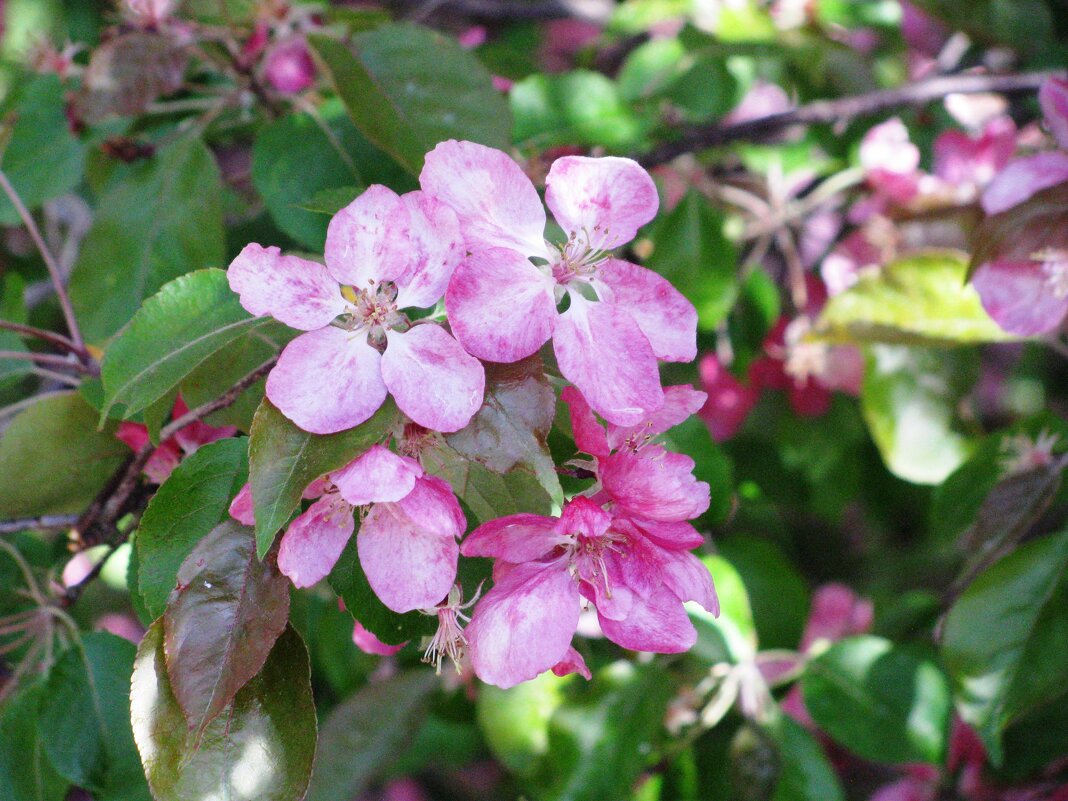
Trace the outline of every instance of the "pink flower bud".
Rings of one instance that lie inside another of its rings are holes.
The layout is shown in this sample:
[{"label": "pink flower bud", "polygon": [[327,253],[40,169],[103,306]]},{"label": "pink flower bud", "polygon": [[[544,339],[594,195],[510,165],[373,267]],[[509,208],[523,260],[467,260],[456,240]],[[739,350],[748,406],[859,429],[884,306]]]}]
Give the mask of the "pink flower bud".
[{"label": "pink flower bud", "polygon": [[284,94],[298,94],[314,84],[316,76],[316,68],[303,38],[294,38],[278,43],[267,53],[264,64],[264,77],[275,90]]}]

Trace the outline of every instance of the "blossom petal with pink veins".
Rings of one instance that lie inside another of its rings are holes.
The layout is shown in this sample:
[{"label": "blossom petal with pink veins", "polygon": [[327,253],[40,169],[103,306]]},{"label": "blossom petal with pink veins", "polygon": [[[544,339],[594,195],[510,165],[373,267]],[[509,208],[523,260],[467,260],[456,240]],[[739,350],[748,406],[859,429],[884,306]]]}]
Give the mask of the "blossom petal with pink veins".
[{"label": "blossom petal with pink veins", "polygon": [[441,537],[459,539],[466,529],[466,519],[449,483],[438,476],[424,476],[418,479],[411,493],[405,496],[398,504],[412,521],[422,529]]},{"label": "blossom petal with pink veins", "polygon": [[256,316],[269,315],[291,327],[302,330],[313,330],[327,325],[345,310],[346,305],[337,282],[321,264],[293,256],[282,255],[278,247],[263,247],[254,243],[246,246],[233,261],[226,273],[231,289],[239,295],[241,304],[248,312]]},{"label": "blossom petal with pink veins", "polygon": [[280,571],[291,579],[295,587],[302,588],[312,586],[327,576],[333,568],[354,530],[354,521],[352,507],[338,495],[333,493],[321,497],[291,523],[281,540],[278,553],[278,566]]},{"label": "blossom petal with pink veins", "polygon": [[697,312],[694,307],[670,282],[651,270],[624,261],[612,259],[599,266],[592,283],[600,299],[623,309],[632,317],[648,341],[657,359],[676,362],[690,362],[696,357]]},{"label": "blossom petal with pink veins", "polygon": [[322,476],[312,481],[305,489],[302,494],[302,499],[306,500],[310,500],[318,498],[327,492],[333,489],[333,484],[327,476]]},{"label": "blossom petal with pink veins", "polygon": [[388,656],[395,654],[404,648],[406,643],[398,645],[389,645],[384,643],[358,621],[354,621],[354,628],[352,638],[354,644],[363,652],[371,655]]},{"label": "blossom petal with pink veins", "polygon": [[583,394],[590,406],[608,421],[620,425],[636,425],[661,407],[663,398],[656,358],[645,336],[633,319],[624,311],[608,303],[590,302],[572,292],[570,308],[559,317],[553,337],[554,349],[561,372]]},{"label": "blossom petal with pink veins", "polygon": [[557,318],[553,279],[516,251],[497,248],[473,253],[456,268],[446,294],[446,308],[453,333],[469,353],[487,361],[514,362],[533,354],[551,337]]},{"label": "blossom petal with pink veins", "polygon": [[493,520],[481,525],[466,536],[461,547],[461,553],[466,556],[493,557],[513,563],[521,563],[539,559],[547,555],[556,547],[568,541],[568,537],[556,530],[558,519],[529,513],[521,513]]},{"label": "blossom petal with pink veins", "polygon": [[608,529],[611,523],[611,516],[598,505],[588,498],[578,495],[566,504],[557,523],[557,531],[564,535],[569,534],[581,535],[593,539],[601,537]]},{"label": "blossom petal with pink veins", "polygon": [[708,509],[710,504],[710,488],[706,482],[697,481],[693,474],[694,461],[684,454],[668,452],[659,445],[645,447],[639,454],[624,452],[616,453],[600,463],[600,477],[604,490],[610,494],[621,509],[641,518],[664,521],[682,521],[698,517]]},{"label": "blossom petal with pink veins", "polygon": [[569,647],[567,653],[563,659],[551,668],[553,673],[560,677],[576,673],[582,676],[587,680],[592,680],[592,675],[581,654],[572,647]]},{"label": "blossom petal with pink veins", "polygon": [[[671,550],[691,550],[704,544],[704,536],[689,523],[684,521],[659,521],[649,520],[628,516],[626,522],[651,541],[664,548]],[[618,516],[614,524],[617,528],[623,523]]]},{"label": "blossom petal with pink veins", "polygon": [[1058,297],[1050,288],[1040,264],[1032,261],[1013,261],[998,260],[982,264],[975,272],[972,281],[988,314],[1006,331],[1022,336],[1034,336],[1056,330],[1062,323],[1068,311],[1068,297]]},{"label": "blossom petal with pink veins", "polygon": [[1058,152],[1040,153],[1013,161],[1000,172],[990,183],[982,194],[981,203],[985,212],[990,215],[1000,213],[1027,200],[1037,192],[1068,180],[1068,153]]},{"label": "blossom petal with pink veins", "polygon": [[413,490],[417,479],[423,475],[422,467],[414,460],[394,453],[382,445],[374,445],[366,452],[332,475],[331,479],[344,499],[355,507],[377,502],[393,502],[401,500]]},{"label": "blossom petal with pink veins", "polygon": [[410,224],[408,208],[398,195],[385,186],[372,185],[348,205],[336,213],[328,225],[325,249],[325,261],[330,274],[340,283],[351,285],[358,289],[366,289],[372,281],[393,281],[405,274],[412,260],[409,244]]},{"label": "blossom petal with pink veins", "polygon": [[415,325],[406,332],[387,331],[387,347],[381,363],[382,378],[402,411],[415,422],[431,430],[449,433],[462,429],[483,404],[485,376],[483,365],[472,356],[440,325],[430,323]]},{"label": "blossom petal with pink veins", "polygon": [[660,409],[655,412],[636,426],[620,426],[610,425],[608,429],[608,440],[614,450],[630,441],[633,445],[639,445],[649,438],[665,432],[688,419],[703,407],[708,396],[688,385],[664,387],[664,402]]},{"label": "blossom petal with pink veins", "polygon": [[255,526],[254,507],[250,483],[246,483],[234,498],[231,503],[228,510],[231,517],[246,526]]},{"label": "blossom petal with pink veins", "polygon": [[1063,149],[1068,150],[1068,81],[1062,78],[1050,77],[1044,81],[1039,91],[1039,99],[1043,112],[1046,124],[1057,143]]},{"label": "blossom petal with pink veins", "polygon": [[661,574],[664,584],[682,601],[694,601],[713,615],[718,616],[720,612],[720,605],[711,574],[698,557],[686,551],[674,551],[662,550],[661,554],[662,560]]},{"label": "blossom petal with pink veins", "polygon": [[408,192],[401,197],[410,214],[410,241],[411,263],[405,273],[397,278],[399,293],[396,301],[398,308],[428,308],[434,306],[444,295],[453,272],[464,254],[463,238],[457,217],[450,207],[421,191]]},{"label": "blossom petal with pink veins", "polygon": [[366,343],[366,333],[351,333],[335,327],[328,327],[299,336],[285,347],[266,381],[266,395],[283,414],[304,430],[318,434],[336,433],[358,425],[370,417],[384,402],[387,392],[381,373],[381,354]]},{"label": "blossom petal with pink veins", "polygon": [[606,637],[622,647],[632,650],[660,653],[679,653],[687,651],[696,642],[696,631],[689,619],[682,602],[665,586],[661,585],[655,592],[645,597],[635,596],[630,613],[624,620],[613,620],[599,614],[599,622]]},{"label": "blossom petal with pink veins", "polygon": [[479,603],[466,630],[472,666],[477,676],[487,683],[506,688],[534,678],[567,658],[579,616],[580,608],[578,586],[560,561],[550,563],[528,563],[515,566],[505,574]]},{"label": "blossom petal with pink veins", "polygon": [[568,236],[587,243],[593,250],[609,250],[631,241],[640,227],[655,217],[659,203],[657,189],[650,175],[636,162],[628,158],[610,157],[595,158],[579,156],[566,156],[557,159],[552,165],[546,179],[546,203],[557,222]]},{"label": "blossom petal with pink veins", "polygon": [[421,189],[454,209],[458,217],[468,250],[476,251],[487,248],[507,248],[528,257],[547,258],[549,254],[544,239],[546,215],[538,194],[531,181],[516,162],[504,152],[472,142],[451,140],[440,143],[426,155],[420,178]]},{"label": "blossom petal with pink veins", "polygon": [[581,451],[597,457],[607,457],[611,451],[605,429],[596,419],[591,408],[582,395],[575,387],[567,386],[561,392],[561,399],[569,408],[573,434],[576,444]]}]

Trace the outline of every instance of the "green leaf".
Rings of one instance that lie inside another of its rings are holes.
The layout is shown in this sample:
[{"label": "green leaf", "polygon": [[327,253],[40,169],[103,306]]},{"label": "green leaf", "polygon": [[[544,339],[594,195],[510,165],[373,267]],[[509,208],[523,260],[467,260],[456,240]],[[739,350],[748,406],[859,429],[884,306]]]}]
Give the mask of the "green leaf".
[{"label": "green leaf", "polygon": [[463,457],[445,443],[435,448],[423,452],[422,459],[427,472],[445,479],[456,494],[482,523],[505,515],[523,513],[551,514],[553,510],[553,501],[537,477],[524,470],[513,470],[504,474],[493,472],[479,463]]},{"label": "green leaf", "polygon": [[0,797],[8,801],[62,801],[66,798],[69,784],[50,764],[44,751],[44,743],[37,729],[38,710],[43,689],[41,685],[34,685],[21,692],[6,702],[0,716]]},{"label": "green leaf", "polygon": [[0,516],[13,518],[40,515],[79,512],[91,501],[130,452],[128,448],[114,436],[115,426],[109,426],[101,431],[97,430],[97,414],[78,394],[71,392],[42,397],[16,417],[0,438]]},{"label": "green leaf", "polygon": [[686,608],[697,630],[698,638],[690,653],[695,657],[710,665],[729,660],[735,663],[754,658],[757,648],[757,637],[748,595],[741,575],[729,561],[718,555],[707,555],[700,558],[712,576],[721,607],[719,617],[714,616],[694,602],[687,602]]},{"label": "green leaf", "polygon": [[347,185],[339,187],[321,189],[300,207],[303,209],[320,214],[332,216],[355,200],[364,190],[363,186]]},{"label": "green leaf", "polygon": [[200,268],[223,265],[225,251],[221,198],[223,192],[219,171],[212,155],[200,138],[186,138],[159,150],[153,158],[128,167],[120,180],[113,180],[98,202],[93,224],[83,243],[70,280],[71,300],[87,340],[100,344],[124,325],[140,307],[143,300],[176,277]]},{"label": "green leaf", "polygon": [[138,649],[134,667],[130,705],[134,734],[155,801],[203,801],[208,798],[224,798],[230,801],[302,801],[312,770],[316,736],[316,718],[311,689],[307,649],[291,627],[278,639],[261,671],[239,691],[227,710],[209,725],[200,741],[189,731],[167,675],[161,620],[151,626]]},{"label": "green leaf", "polygon": [[414,174],[419,174],[425,153],[446,139],[468,140],[503,149],[510,144],[511,121],[506,101],[492,85],[492,78],[474,54],[464,51],[454,39],[418,26],[394,23],[355,35],[352,40],[352,49],[335,39],[319,35],[309,36],[309,44],[359,130],[375,145],[385,151]]},{"label": "green leaf", "polygon": [[288,623],[290,582],[279,572],[273,559],[261,561],[256,557],[256,545],[253,530],[227,519],[197,543],[177,573],[177,586],[163,617],[164,643],[171,689],[194,736],[199,736],[233,699],[237,692],[262,668],[273,645]]},{"label": "green leaf", "polygon": [[779,749],[780,769],[778,780],[771,801],[844,801],[845,797],[841,784],[821,745],[808,730],[786,715],[779,715],[769,727]]},{"label": "green leaf", "polygon": [[133,667],[135,646],[122,638],[101,631],[85,635],[63,654],[48,675],[41,697],[38,718],[38,734],[53,767],[68,781],[102,796],[148,799],[148,792],[135,747],[129,721],[130,675]]},{"label": "green leaf", "polygon": [[[16,79],[15,88],[0,109],[0,120],[9,117],[13,124],[13,130],[5,148],[0,149],[0,166],[27,208],[34,210],[46,201],[71,191],[81,180],[84,168],[85,148],[71,132],[66,114],[64,89],[58,77],[50,74]],[[20,217],[4,192],[0,194],[0,224],[7,226],[20,224]]]},{"label": "green leaf", "polygon": [[995,766],[1001,763],[1003,755],[1001,733],[1010,723],[1062,694],[1068,663],[1068,578],[1068,534],[1061,534],[1030,542],[983,572],[956,601],[945,620],[941,654],[952,679],[958,713],[979,732]]},{"label": "green leaf", "polygon": [[180,463],[152,498],[140,522],[135,543],[139,577],[139,592],[151,620],[163,614],[169,594],[175,588],[180,567],[195,546],[227,515],[229,503],[247,480],[247,439],[222,439],[203,446]]},{"label": "green leaf", "polygon": [[854,286],[829,300],[816,322],[815,337],[823,341],[837,343],[872,342],[919,345],[949,345],[1009,341],[1016,338],[999,327],[987,314],[974,287],[965,283],[968,263],[966,254],[947,250],[915,255],[890,263],[871,275],[862,275]]},{"label": "green leaf", "polygon": [[971,442],[957,430],[956,412],[961,399],[974,381],[977,365],[975,352],[937,350],[890,345],[873,345],[869,349],[861,402],[863,415],[873,439],[890,471],[900,478],[919,484],[937,484],[942,482],[968,458],[972,448]]},{"label": "green leaf", "polygon": [[378,411],[362,424],[346,431],[329,435],[314,435],[300,429],[265,398],[257,411],[251,427],[249,449],[250,479],[255,508],[258,555],[262,558],[270,548],[279,529],[286,524],[299,505],[303,492],[312,481],[327,473],[339,469],[380,441],[390,432],[399,419],[396,405],[389,398]]},{"label": "green leaf", "polygon": [[253,318],[241,306],[237,294],[231,291],[224,270],[208,269],[182,276],[169,283],[145,303],[130,323],[106,351],[102,367],[104,387],[104,415],[118,403],[125,407],[124,416],[133,416],[164,396],[225,347],[254,332],[278,326],[269,317]]},{"label": "green leaf", "polygon": [[[28,315],[25,304],[25,281],[19,273],[7,272],[0,283],[0,320],[26,324]],[[33,362],[23,359],[0,359],[0,390],[13,384],[32,371]],[[28,350],[20,334],[4,329],[0,329],[0,350],[24,353]]]},{"label": "green leaf", "polygon": [[937,665],[880,637],[861,636],[843,639],[807,665],[801,684],[806,707],[818,725],[838,742],[860,756],[874,761],[894,763],[921,762],[940,764],[945,754],[951,711],[949,682]]},{"label": "green leaf", "polygon": [[436,619],[416,611],[400,614],[391,610],[381,602],[371,587],[360,563],[357,548],[357,535],[350,539],[329,576],[329,584],[345,603],[345,608],[357,621],[384,643],[398,645],[421,636],[433,634],[437,626]]},{"label": "green leaf", "polygon": [[549,725],[554,712],[565,701],[564,688],[573,680],[573,676],[558,677],[549,670],[534,678],[506,690],[490,685],[482,686],[477,701],[477,721],[485,741],[495,756],[511,771],[524,778],[533,777],[540,768],[549,748]]},{"label": "green leaf", "polygon": [[646,266],[661,274],[681,290],[697,308],[700,329],[712,331],[727,317],[739,294],[736,250],[723,233],[724,217],[698,192],[692,189],[674,208],[655,223],[648,234],[654,245],[653,253],[645,260]]},{"label": "green leaf", "polygon": [[360,797],[371,783],[384,776],[395,761],[401,757],[428,710],[430,696],[440,683],[430,670],[415,669],[386,680],[368,685],[333,709],[321,729],[312,780],[306,801],[332,801]]}]

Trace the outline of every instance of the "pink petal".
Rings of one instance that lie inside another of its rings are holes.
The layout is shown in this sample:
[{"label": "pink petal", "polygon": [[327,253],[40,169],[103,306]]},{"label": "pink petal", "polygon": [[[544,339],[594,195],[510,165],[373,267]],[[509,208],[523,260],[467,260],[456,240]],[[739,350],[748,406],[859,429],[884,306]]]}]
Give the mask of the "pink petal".
[{"label": "pink petal", "polygon": [[635,596],[630,613],[624,620],[612,620],[600,614],[599,621],[606,637],[622,647],[632,650],[662,653],[679,653],[687,651],[696,642],[696,631],[689,619],[682,602],[666,587],[662,585],[648,597]]},{"label": "pink petal", "polygon": [[174,436],[175,441],[187,455],[196,451],[200,446],[232,436],[237,432],[237,428],[233,426],[214,427],[201,421],[195,421],[176,432]]},{"label": "pink petal", "polygon": [[152,452],[144,468],[144,474],[155,484],[163,484],[181,461],[182,453],[173,438],[164,442]]},{"label": "pink petal", "polygon": [[234,498],[231,503],[228,510],[231,517],[246,526],[255,526],[254,507],[250,483],[246,483]]},{"label": "pink petal", "polygon": [[278,553],[278,566],[280,571],[291,579],[295,587],[302,588],[312,586],[327,576],[333,568],[354,530],[353,512],[351,506],[335,493],[322,496],[292,522],[282,538]]},{"label": "pink petal", "polygon": [[1057,143],[1063,149],[1068,150],[1068,81],[1062,78],[1050,77],[1045,80],[1039,90],[1039,99],[1043,112],[1046,124]]},{"label": "pink petal", "polygon": [[547,556],[554,548],[566,542],[568,538],[557,531],[558,519],[534,514],[522,513],[493,520],[481,525],[466,536],[461,547],[461,553],[466,556],[499,558],[512,563],[528,562]]},{"label": "pink petal", "polygon": [[552,672],[556,675],[560,677],[576,673],[582,676],[587,680],[592,680],[592,675],[583,658],[573,647],[569,647],[563,659],[551,668]]},{"label": "pink petal", "polygon": [[546,203],[557,222],[568,236],[587,241],[593,250],[609,250],[631,241],[640,227],[655,217],[659,203],[656,187],[651,177],[637,162],[626,158],[611,157],[593,158],[581,156],[564,156],[553,163],[546,179]]},{"label": "pink petal", "polygon": [[873,606],[870,601],[859,596],[846,585],[832,583],[821,586],[814,594],[808,618],[799,648],[800,652],[805,652],[817,642],[823,640],[834,642],[848,636],[869,632],[873,622]]},{"label": "pink petal", "polygon": [[147,426],[139,423],[122,422],[118,427],[115,436],[134,451],[138,452],[150,443]]},{"label": "pink petal", "polygon": [[1008,332],[1022,336],[1034,336],[1054,331],[1060,326],[1068,312],[1068,297],[1058,298],[1048,285],[1046,276],[1038,263],[1031,261],[1016,261],[998,260],[981,264],[972,278],[972,282],[979,294],[985,309],[998,324]]},{"label": "pink petal", "polygon": [[254,243],[246,246],[232,262],[227,272],[230,289],[239,294],[241,305],[250,313],[256,316],[269,315],[291,327],[303,330],[313,330],[327,325],[345,310],[346,305],[338,284],[321,264],[293,256],[282,255],[278,247],[264,248]]},{"label": "pink petal", "polygon": [[703,357],[699,367],[702,383],[708,394],[706,405],[698,412],[708,427],[712,437],[717,443],[731,439],[742,427],[750,412],[759,400],[760,394],[759,390],[745,385],[719,363],[715,355],[710,353]]},{"label": "pink petal", "polygon": [[870,173],[887,173],[893,175],[912,175],[920,166],[920,150],[911,143],[908,130],[900,119],[895,117],[870,129],[863,137],[859,151],[860,162],[863,169]]},{"label": "pink petal", "polygon": [[358,621],[354,621],[354,628],[352,638],[354,644],[362,651],[371,655],[390,656],[405,648],[406,642],[399,645],[388,645],[379,640],[373,633],[369,631]]},{"label": "pink petal", "polygon": [[[633,527],[642,535],[661,547],[672,550],[691,550],[704,544],[705,540],[703,535],[696,530],[692,525],[684,521],[659,521],[649,520],[627,516],[626,524]],[[614,524],[618,529],[623,524],[618,516]]]},{"label": "pink petal", "polygon": [[1027,200],[1037,192],[1068,180],[1068,153],[1058,151],[1041,153],[1015,160],[1002,170],[991,182],[983,193],[981,200],[984,211],[990,215],[1000,213]]},{"label": "pink petal", "polygon": [[391,331],[387,333],[387,347],[382,359],[382,378],[402,411],[418,424],[432,430],[448,433],[457,431],[465,426],[482,405],[485,385],[484,369],[479,361],[467,353],[445,329],[434,323],[416,324],[406,332]]},{"label": "pink petal", "polygon": [[381,355],[366,343],[366,333],[351,333],[335,327],[328,327],[299,336],[286,346],[266,381],[266,395],[283,414],[304,430],[318,434],[334,433],[354,427],[367,419],[381,406],[387,394],[380,367]]},{"label": "pink petal", "polygon": [[624,309],[635,321],[648,341],[658,359],[677,362],[690,362],[696,357],[697,314],[693,305],[665,279],[651,270],[624,261],[612,259],[599,266],[592,283],[600,299]]},{"label": "pink petal", "polygon": [[455,579],[459,549],[456,539],[463,530],[463,516],[453,495],[444,482],[425,477],[418,480],[414,489],[401,502],[374,504],[361,525],[357,540],[359,558],[370,585],[382,603],[399,613],[433,607],[447,595]]},{"label": "pink petal", "polygon": [[564,564],[558,561],[549,564],[529,563],[516,566],[499,579],[493,588],[479,603],[466,630],[472,666],[477,676],[485,682],[504,688],[532,679],[567,658],[579,616],[580,608],[577,584],[568,573]]},{"label": "pink petal", "polygon": [[545,212],[534,186],[518,164],[504,152],[471,142],[450,140],[441,143],[426,155],[420,181],[421,189],[452,207],[459,219],[468,250],[476,251],[487,248],[507,248],[525,256],[547,258],[549,254],[544,241]]},{"label": "pink petal", "polygon": [[680,424],[698,412],[705,405],[707,394],[699,391],[688,385],[679,385],[664,388],[664,402],[660,409],[655,412],[636,426],[622,427],[613,425],[609,426],[608,439],[614,449],[618,448],[629,441],[634,444],[639,444]]},{"label": "pink petal", "polygon": [[562,374],[579,389],[591,407],[608,421],[620,425],[635,425],[658,409],[664,403],[656,359],[644,334],[629,315],[611,304],[587,301],[576,293],[571,293],[571,306],[558,320],[553,337],[555,354]]},{"label": "pink petal", "polygon": [[397,279],[398,288],[397,308],[426,308],[434,306],[444,295],[453,272],[464,254],[463,240],[458,220],[451,208],[423,192],[416,191],[400,196],[410,214],[410,264],[405,274]]},{"label": "pink petal", "polygon": [[453,333],[469,353],[486,361],[513,362],[533,354],[551,337],[557,318],[553,279],[543,273],[525,257],[515,251],[497,248],[472,253],[456,268],[446,294],[446,308]]},{"label": "pink petal", "polygon": [[592,539],[596,539],[604,535],[611,523],[611,517],[603,508],[586,497],[577,496],[565,505],[557,525],[557,531],[563,535],[581,535]]},{"label": "pink petal", "polygon": [[344,499],[355,507],[377,502],[393,502],[401,500],[411,492],[418,478],[424,474],[421,466],[411,458],[400,456],[381,445],[375,445],[330,477]]},{"label": "pink petal", "polygon": [[694,601],[717,617],[720,612],[720,607],[712,576],[706,566],[694,554],[684,551],[675,551],[661,550],[662,564],[661,575],[664,583],[681,601]]},{"label": "pink petal", "polygon": [[330,491],[334,488],[333,484],[327,476],[322,476],[312,481],[305,489],[302,494],[303,500],[310,500],[318,498]]},{"label": "pink petal", "polygon": [[614,454],[600,464],[600,476],[603,488],[613,497],[619,507],[638,517],[668,522],[688,520],[699,516],[708,510],[710,499],[710,491],[708,483],[697,481],[693,475],[694,461],[687,455],[669,452],[658,445],[644,447],[639,454],[624,452]]},{"label": "pink petal", "polygon": [[581,451],[597,457],[607,457],[611,450],[606,434],[605,429],[595,418],[592,410],[582,395],[575,387],[567,386],[562,390],[560,398],[569,408],[574,438],[576,444]]},{"label": "pink petal", "polygon": [[366,290],[370,282],[393,281],[405,273],[411,262],[409,239],[410,224],[408,208],[398,195],[385,186],[372,185],[347,206],[339,211],[329,223],[325,248],[325,262],[330,273],[338,282]]}]

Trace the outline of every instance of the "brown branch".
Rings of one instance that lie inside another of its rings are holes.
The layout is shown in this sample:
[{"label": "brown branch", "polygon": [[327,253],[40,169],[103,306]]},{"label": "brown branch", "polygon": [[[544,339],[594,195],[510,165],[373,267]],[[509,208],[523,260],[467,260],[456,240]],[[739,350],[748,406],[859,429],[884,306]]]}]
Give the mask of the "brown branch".
[{"label": "brown branch", "polygon": [[421,19],[433,12],[447,8],[462,15],[490,20],[544,20],[566,18],[574,18],[598,24],[605,24],[612,14],[614,3],[601,0],[429,0],[425,0],[414,9],[414,19]]},{"label": "brown branch", "polygon": [[0,360],[24,360],[31,361],[37,364],[58,367],[68,368],[84,374],[90,374],[94,371],[81,362],[72,361],[65,356],[27,351],[5,351],[0,351]]},{"label": "brown branch", "polygon": [[60,334],[31,326],[4,320],[0,320],[0,329],[4,329],[47,342],[62,350],[77,354],[78,350],[70,339]]},{"label": "brown branch", "polygon": [[279,358],[275,355],[241,379],[222,395],[191,410],[170,423],[161,430],[160,435],[161,441],[169,438],[186,426],[233,404],[242,393],[270,372]]},{"label": "brown branch", "polygon": [[873,115],[896,108],[923,106],[941,99],[948,95],[986,93],[1019,94],[1035,93],[1046,78],[1062,73],[1040,72],[1012,75],[955,75],[943,76],[903,86],[840,99],[815,101],[787,111],[734,123],[697,126],[683,129],[677,139],[660,145],[637,158],[646,167],[665,163],[685,153],[719,146],[741,140],[761,140],[792,126],[841,123],[860,117]]},{"label": "brown branch", "polygon": [[79,520],[79,515],[47,515],[39,517],[0,521],[0,534],[6,534],[29,530],[44,531],[64,528],[72,526]]}]

